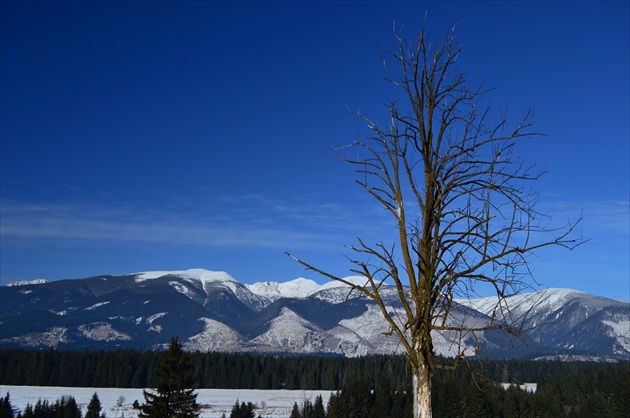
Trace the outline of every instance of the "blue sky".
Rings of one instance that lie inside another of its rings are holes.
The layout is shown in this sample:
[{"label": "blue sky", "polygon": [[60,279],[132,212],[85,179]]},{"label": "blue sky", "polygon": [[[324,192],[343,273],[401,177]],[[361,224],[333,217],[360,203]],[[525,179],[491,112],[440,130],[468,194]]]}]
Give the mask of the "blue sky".
[{"label": "blue sky", "polygon": [[226,271],[242,282],[285,281],[302,276],[324,282],[283,255],[286,250],[342,276],[348,271],[344,247],[360,235],[374,241],[391,233],[387,217],[354,183],[352,168],[332,158],[334,146],[346,144],[367,131],[365,125],[346,111],[347,107],[378,119],[386,116],[383,104],[395,93],[384,80],[380,47],[391,48],[394,21],[411,37],[420,27],[426,11],[429,30],[440,38],[454,22],[464,51],[458,63],[472,85],[495,87],[488,99],[495,109],[507,106],[516,120],[531,106],[540,130],[547,135],[527,142],[523,149],[529,160],[550,171],[536,186],[541,194],[540,205],[558,224],[585,215],[580,232],[591,241],[573,251],[542,250],[531,262],[537,279],[546,286],[572,288],[625,301],[630,300],[629,123],[629,2],[617,2],[113,2],[1,2],[1,20],[1,283],[38,278],[53,280],[143,271],[200,268]]}]

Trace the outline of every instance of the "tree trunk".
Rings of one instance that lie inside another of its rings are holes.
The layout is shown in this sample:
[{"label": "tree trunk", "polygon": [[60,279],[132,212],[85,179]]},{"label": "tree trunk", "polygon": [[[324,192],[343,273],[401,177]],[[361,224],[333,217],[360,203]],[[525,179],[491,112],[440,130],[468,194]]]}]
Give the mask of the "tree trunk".
[{"label": "tree trunk", "polygon": [[420,365],[413,375],[414,405],[413,414],[413,418],[432,418],[431,392],[431,380],[426,366]]}]

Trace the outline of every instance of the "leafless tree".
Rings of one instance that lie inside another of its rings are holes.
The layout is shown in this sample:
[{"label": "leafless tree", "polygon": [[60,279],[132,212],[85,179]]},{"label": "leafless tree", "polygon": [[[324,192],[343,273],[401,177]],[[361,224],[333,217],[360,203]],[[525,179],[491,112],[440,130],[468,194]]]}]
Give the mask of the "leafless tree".
[{"label": "leafless tree", "polygon": [[[494,112],[482,102],[489,90],[468,88],[464,74],[456,69],[456,62],[462,48],[457,44],[454,28],[437,47],[431,44],[428,31],[424,28],[410,44],[399,31],[395,31],[395,47],[383,55],[387,80],[402,93],[402,105],[394,101],[387,105],[388,115],[386,127],[357,112],[368,125],[370,134],[339,150],[339,159],[356,166],[356,182],[393,217],[397,237],[394,243],[379,242],[371,244],[359,237],[356,244],[348,247],[352,252],[350,271],[365,277],[365,285],[357,284],[323,270],[290,254],[300,264],[331,279],[341,282],[376,302],[389,326],[389,331],[398,337],[412,369],[414,393],[414,417],[432,417],[431,396],[431,380],[434,368],[433,331],[448,331],[475,337],[480,333],[491,330],[502,330],[513,336],[522,336],[522,321],[512,317],[505,299],[537,284],[528,265],[528,255],[542,247],[557,246],[572,249],[582,241],[571,237],[577,223],[568,223],[557,228],[550,226],[550,218],[536,210],[538,194],[529,189],[528,184],[539,179],[544,172],[525,161],[515,148],[520,141],[538,135],[529,110],[517,125],[509,125],[505,111]],[[451,314],[458,304],[453,299],[474,297],[480,287],[492,289],[498,300],[491,320],[484,323],[453,320]],[[382,298],[383,285],[395,286],[402,308],[402,316],[388,308]],[[471,354],[461,346],[454,365]]]}]

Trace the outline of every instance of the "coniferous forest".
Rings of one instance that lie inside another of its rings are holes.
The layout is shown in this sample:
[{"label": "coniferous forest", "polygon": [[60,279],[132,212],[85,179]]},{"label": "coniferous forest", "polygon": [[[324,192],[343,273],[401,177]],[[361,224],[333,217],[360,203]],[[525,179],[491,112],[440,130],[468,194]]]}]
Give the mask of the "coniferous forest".
[{"label": "coniferous forest", "polygon": [[[503,360],[499,361],[472,362],[470,367],[462,365],[454,370],[437,370],[433,384],[434,417],[630,417],[630,362],[614,363]],[[386,418],[411,416],[410,373],[404,358],[399,356],[374,356],[358,358],[212,353],[187,353],[197,375],[196,388],[281,389],[322,389],[335,391],[326,407],[327,418],[370,417]],[[69,352],[51,350],[37,351],[11,349],[0,351],[0,384],[84,387],[130,387],[145,388],[156,387],[155,367],[162,352],[126,350]],[[321,412],[319,405],[306,403],[295,407],[293,417],[313,416],[313,411]],[[515,387],[505,390],[497,382],[517,384],[537,383],[535,394]],[[439,359],[440,365],[449,366],[451,359]]]}]

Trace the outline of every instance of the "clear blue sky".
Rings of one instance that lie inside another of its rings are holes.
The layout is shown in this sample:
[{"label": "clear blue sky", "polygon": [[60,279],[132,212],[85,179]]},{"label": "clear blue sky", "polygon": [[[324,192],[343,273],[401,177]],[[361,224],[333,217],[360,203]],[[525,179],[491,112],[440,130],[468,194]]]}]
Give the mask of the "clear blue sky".
[{"label": "clear blue sky", "polygon": [[532,105],[543,137],[527,142],[527,158],[550,171],[536,186],[541,193],[541,206],[559,223],[585,215],[580,233],[592,240],[574,251],[544,251],[531,260],[537,279],[546,286],[571,288],[626,301],[630,299],[629,130],[629,2],[271,2],[1,2],[1,283],[38,278],[53,280],[153,270],[200,268],[226,271],[242,282],[285,281],[302,276],[324,282],[283,255],[286,250],[342,276],[348,271],[344,247],[358,235],[376,239],[387,231],[382,212],[354,185],[352,169],[331,157],[335,146],[348,143],[366,131],[363,123],[346,112],[346,106],[378,119],[386,116],[383,103],[395,93],[383,78],[380,47],[390,48],[394,21],[412,36],[428,11],[428,28],[441,38],[454,22],[464,51],[459,64],[473,86],[482,83],[496,88],[489,98],[496,108],[507,105],[513,118],[519,118]]}]

